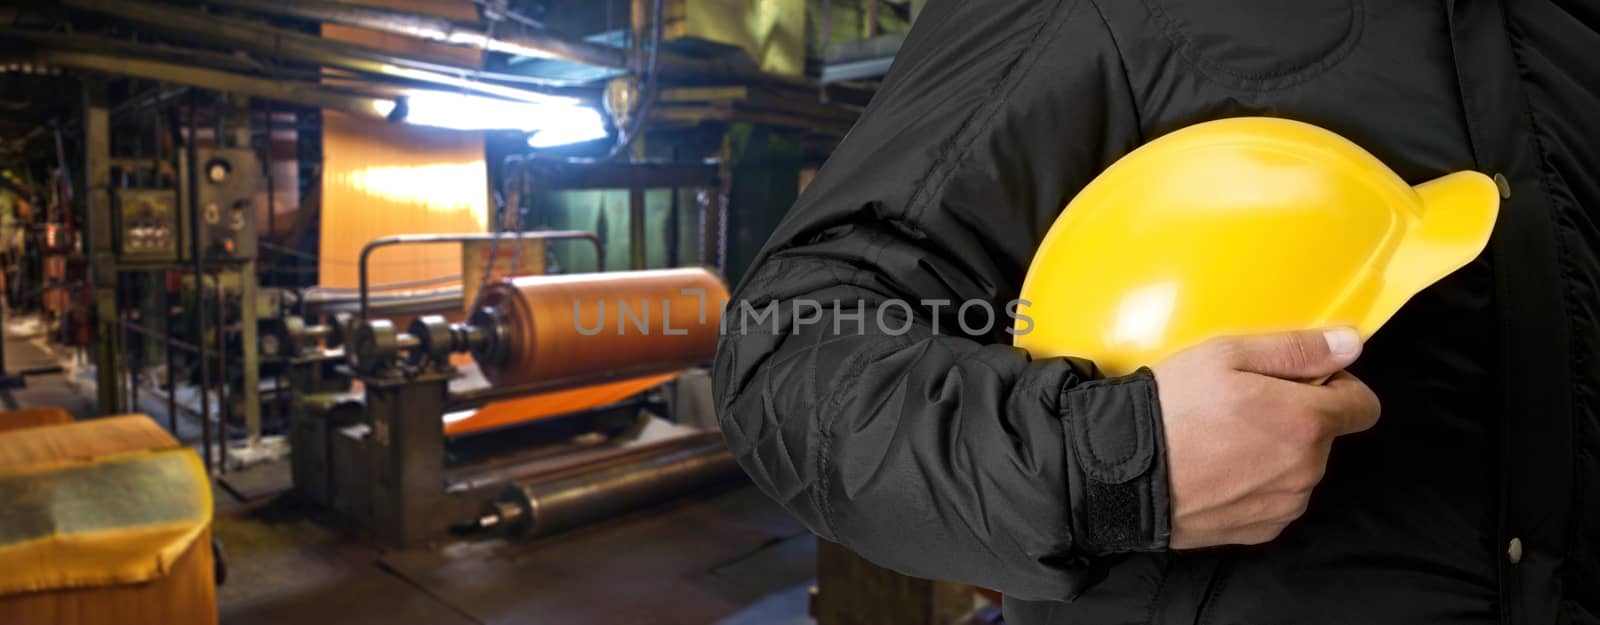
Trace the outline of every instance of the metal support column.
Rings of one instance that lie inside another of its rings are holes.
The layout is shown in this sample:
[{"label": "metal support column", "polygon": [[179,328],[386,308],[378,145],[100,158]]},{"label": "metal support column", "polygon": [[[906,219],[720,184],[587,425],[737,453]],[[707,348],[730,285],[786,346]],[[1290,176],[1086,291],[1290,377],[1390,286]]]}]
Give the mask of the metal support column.
[{"label": "metal support column", "polygon": [[[199,419],[201,423],[201,453],[208,475],[213,474],[210,403],[208,398],[210,365],[205,330],[207,308],[204,285],[205,269],[198,227],[189,227],[194,291],[192,321],[192,339],[198,350],[196,360],[199,365],[199,383],[196,395],[199,403]],[[187,100],[187,114],[184,158],[179,169],[184,197],[183,208],[191,224],[202,224],[200,210],[196,201],[200,173],[197,154],[199,97],[196,91],[190,89]]]},{"label": "metal support column", "polygon": [[[256,273],[256,257],[251,256],[242,264],[236,265],[238,272],[238,315],[240,326],[240,386],[245,417],[245,453],[239,458],[249,463],[257,455],[252,453],[261,442],[261,355],[256,339],[256,324],[260,311],[255,292],[262,280]],[[234,134],[232,147],[253,147],[254,121],[253,113],[248,105],[235,104],[226,111],[227,128]],[[260,176],[272,182],[272,136],[268,133],[266,158],[259,158],[261,166]],[[258,231],[253,237],[261,237],[258,224],[254,224]],[[267,211],[272,211],[272,205],[267,205]],[[221,384],[228,384],[225,378]]]},{"label": "metal support column", "polygon": [[[240,284],[242,384],[246,429],[246,448],[252,450],[260,443],[262,415],[260,393],[258,327],[259,316],[257,261],[251,258],[241,266],[239,276]],[[255,457],[247,454],[246,459]]]},{"label": "metal support column", "polygon": [[226,336],[226,290],[224,286],[224,270],[219,268],[213,275],[214,286],[216,361],[218,375],[216,386],[218,411],[217,442],[218,461],[217,465],[218,473],[227,473],[229,457],[229,430],[232,413],[232,399],[229,387],[228,359]]},{"label": "metal support column", "polygon": [[642,270],[646,268],[647,261],[646,254],[646,204],[645,187],[635,186],[629,189],[629,235],[630,269],[637,270]]},{"label": "metal support column", "polygon": [[376,539],[383,545],[401,547],[415,545],[445,532],[454,519],[440,511],[445,510],[444,435],[439,416],[446,412],[447,386],[451,371],[423,373],[409,379],[392,377],[364,378],[367,411],[371,429],[369,438],[372,484],[371,516]]},{"label": "metal support column", "polygon": [[666,236],[666,266],[671,267],[680,267],[681,214],[680,197],[680,189],[675,186],[670,188],[669,203],[665,226]]},{"label": "metal support column", "polygon": [[112,238],[113,210],[111,203],[111,158],[109,100],[107,85],[103,79],[87,78],[84,83],[85,93],[84,128],[88,199],[88,242],[95,311],[93,359],[96,367],[97,410],[104,415],[121,412],[125,403],[125,393],[118,374],[118,325],[117,290],[118,278]]},{"label": "metal support column", "polygon": [[[170,340],[163,341],[165,374],[164,378],[167,397],[167,408],[170,432],[174,438],[180,438],[177,399],[177,375],[175,368],[174,348]],[[173,322],[174,316],[174,305],[169,275],[162,271],[160,284],[163,316],[161,330],[168,337],[176,336]]]},{"label": "metal support column", "polygon": [[[258,327],[259,311],[257,297],[259,281],[256,258],[252,256],[238,266],[241,330],[241,385],[246,434],[246,453],[240,456],[247,462],[255,458],[254,450],[260,444],[262,415],[260,393]],[[233,135],[233,147],[251,148],[253,135],[253,113],[250,107],[237,103],[229,108],[226,116],[227,126]],[[269,129],[267,150],[261,159],[262,169],[259,174],[271,183],[270,112],[267,123]],[[266,236],[261,236],[258,223],[253,226],[258,229],[255,236],[270,240],[270,229]],[[274,209],[268,204],[269,215]]]}]

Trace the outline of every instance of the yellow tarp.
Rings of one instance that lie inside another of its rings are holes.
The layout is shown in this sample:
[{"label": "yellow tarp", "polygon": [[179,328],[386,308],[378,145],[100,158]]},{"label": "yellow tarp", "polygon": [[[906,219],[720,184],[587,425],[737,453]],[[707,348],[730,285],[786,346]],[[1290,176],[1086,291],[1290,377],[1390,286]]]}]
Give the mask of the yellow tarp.
[{"label": "yellow tarp", "polygon": [[[18,431],[0,435],[0,516],[0,595],[53,589],[91,587],[142,582],[162,578],[210,525],[212,514],[211,489],[199,457],[190,449],[174,446],[143,416],[97,420]],[[139,449],[140,445],[165,447]]]}]

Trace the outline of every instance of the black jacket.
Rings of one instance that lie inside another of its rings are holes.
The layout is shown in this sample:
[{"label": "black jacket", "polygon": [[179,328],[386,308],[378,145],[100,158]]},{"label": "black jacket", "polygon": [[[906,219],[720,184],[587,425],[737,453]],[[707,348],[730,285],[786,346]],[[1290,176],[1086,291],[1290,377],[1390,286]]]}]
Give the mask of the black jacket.
[{"label": "black jacket", "polygon": [[[921,15],[869,109],[788,215],[735,293],[714,373],[726,439],[754,481],[821,535],[906,574],[967,582],[1002,590],[1011,623],[1600,623],[1600,130],[1600,3],[1595,0],[1226,0],[933,0]],[[1077,190],[1115,159],[1153,137],[1201,121],[1238,115],[1273,115],[1313,122],[1355,140],[1414,184],[1462,168],[1504,175],[1510,189],[1486,255],[1414,299],[1372,339],[1354,371],[1380,394],[1385,415],[1376,429],[1340,439],[1307,513],[1268,545],[1189,552],[1166,551],[1169,513],[1160,410],[1149,373],[1098,381],[1090,363],[1028,359],[1001,329],[968,336],[947,301],[986,300],[998,307],[1016,296],[1035,245]],[[901,317],[914,310],[908,333],[873,321]]]}]

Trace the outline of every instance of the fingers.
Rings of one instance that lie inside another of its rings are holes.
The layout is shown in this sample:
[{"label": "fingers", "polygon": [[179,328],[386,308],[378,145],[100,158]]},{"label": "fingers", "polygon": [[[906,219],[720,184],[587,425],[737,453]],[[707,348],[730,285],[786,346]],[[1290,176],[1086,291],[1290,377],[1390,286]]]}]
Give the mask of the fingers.
[{"label": "fingers", "polygon": [[1379,399],[1369,387],[1353,375],[1345,371],[1338,371],[1328,377],[1327,381],[1320,385],[1297,382],[1267,377],[1256,377],[1262,397],[1270,397],[1277,414],[1300,414],[1305,434],[1318,439],[1327,439],[1368,430],[1377,423],[1381,409]]},{"label": "fingers", "polygon": [[1361,352],[1361,339],[1355,331],[1346,327],[1219,339],[1213,346],[1223,350],[1228,365],[1235,369],[1290,380],[1316,380],[1334,374],[1354,362]]},{"label": "fingers", "polygon": [[1374,392],[1356,377],[1344,370],[1334,374],[1323,387],[1311,387],[1316,391],[1319,412],[1324,415],[1328,430],[1334,437],[1368,430],[1377,423],[1381,410],[1380,401]]}]

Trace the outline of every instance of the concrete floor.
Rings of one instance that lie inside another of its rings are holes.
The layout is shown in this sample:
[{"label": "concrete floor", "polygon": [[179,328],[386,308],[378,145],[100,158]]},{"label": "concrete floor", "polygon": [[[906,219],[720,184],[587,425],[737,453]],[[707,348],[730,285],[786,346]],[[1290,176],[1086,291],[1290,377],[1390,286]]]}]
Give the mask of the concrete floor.
[{"label": "concrete floor", "polygon": [[65,364],[64,372],[27,377],[23,388],[0,390],[0,402],[6,410],[34,406],[60,406],[77,418],[81,419],[96,415],[92,391],[87,394],[69,382],[73,374],[69,355],[59,354],[46,346],[40,324],[31,318],[7,319],[4,329],[5,372],[12,373]]},{"label": "concrete floor", "polygon": [[[247,501],[226,488],[217,488],[215,534],[222,545],[228,576],[219,590],[219,611],[224,625],[337,623],[351,625],[571,623],[673,625],[798,625],[814,623],[806,615],[807,595],[814,573],[815,539],[772,502],[748,485],[679,502],[544,540],[491,539],[443,544],[420,550],[383,552],[362,538],[318,520],[318,512],[302,508],[287,491],[287,469],[281,463],[267,463],[230,477],[250,484]],[[27,387],[0,394],[9,407],[60,405],[81,419],[95,417],[92,377],[71,371],[29,378]],[[33,336],[13,336],[12,322],[4,344],[9,370],[17,371],[63,359]],[[139,406],[164,426],[169,424],[163,400],[143,397]],[[193,416],[179,415],[180,441],[197,442],[198,428]]]},{"label": "concrete floor", "polygon": [[492,539],[444,544],[430,549],[383,552],[354,537],[314,521],[285,497],[218,517],[215,531],[225,550],[229,576],[218,597],[223,624],[235,625],[290,623],[473,624],[554,623],[797,625],[813,623],[804,615],[815,555],[815,541],[759,493],[743,488],[636,514],[548,540]]}]

